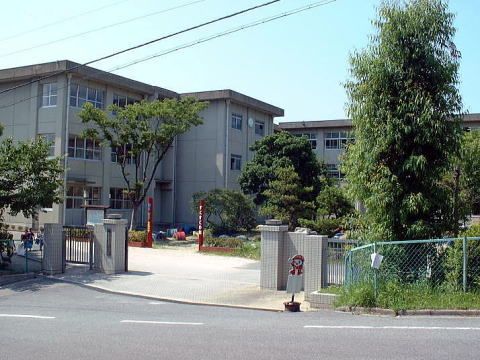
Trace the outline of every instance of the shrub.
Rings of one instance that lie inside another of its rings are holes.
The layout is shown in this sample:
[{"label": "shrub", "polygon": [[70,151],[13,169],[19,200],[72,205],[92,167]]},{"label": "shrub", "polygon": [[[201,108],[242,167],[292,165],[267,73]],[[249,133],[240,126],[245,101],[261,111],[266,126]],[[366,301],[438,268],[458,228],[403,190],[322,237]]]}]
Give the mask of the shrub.
[{"label": "shrub", "polygon": [[314,220],[300,219],[299,222],[302,227],[305,227],[317,232],[318,234],[322,235],[326,235],[329,237],[333,237],[337,231],[335,231],[343,225],[343,218],[319,218],[321,219]]},{"label": "shrub", "polygon": [[128,241],[131,242],[139,242],[146,243],[147,239],[147,231],[136,231],[132,230],[128,232]]},{"label": "shrub", "polygon": [[[463,285],[463,240],[457,240],[448,249],[446,255],[446,281],[448,286],[455,290],[462,289]],[[467,282],[468,290],[480,290],[480,240],[469,240],[467,243]],[[459,235],[463,237],[476,237],[480,236],[480,224],[475,224]]]},{"label": "shrub", "polygon": [[217,247],[236,248],[240,248],[243,246],[244,242],[242,239],[230,237],[225,238],[211,237],[206,237],[205,241],[205,245],[211,247]]}]

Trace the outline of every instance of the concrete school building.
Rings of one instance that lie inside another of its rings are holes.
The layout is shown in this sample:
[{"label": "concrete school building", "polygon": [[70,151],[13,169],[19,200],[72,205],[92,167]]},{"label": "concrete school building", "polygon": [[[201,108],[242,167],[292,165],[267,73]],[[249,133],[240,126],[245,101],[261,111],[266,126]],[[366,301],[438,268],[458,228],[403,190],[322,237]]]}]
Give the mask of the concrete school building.
[{"label": "concrete school building", "polygon": [[[328,174],[331,178],[343,179],[343,175],[340,171],[339,167],[340,161],[340,155],[344,152],[345,144],[353,137],[352,130],[352,123],[350,119],[337,119],[335,120],[305,121],[293,122],[283,122],[279,124],[278,129],[290,132],[291,134],[308,138],[314,152],[320,160],[324,162],[327,168]],[[472,128],[473,129],[480,128],[480,113],[474,113],[463,116],[463,126]]]},{"label": "concrete school building", "polygon": [[[46,223],[57,223],[65,225],[81,225],[86,222],[83,204],[110,206],[109,213],[121,213],[126,219],[130,216],[129,202],[124,196],[125,183],[117,159],[117,150],[101,146],[99,142],[92,139],[83,139],[79,136],[85,128],[78,115],[84,103],[89,102],[98,108],[104,109],[111,104],[122,106],[144,99],[151,100],[189,96],[209,102],[209,106],[201,113],[204,123],[177,137],[156,172],[149,194],[153,199],[154,228],[158,229],[165,226],[195,224],[196,218],[191,209],[192,194],[198,191],[207,191],[214,188],[239,189],[237,179],[245,163],[254,156],[248,148],[257,140],[274,132],[274,118],[283,116],[285,110],[232,90],[207,91],[182,94],[160,87],[140,82],[70,61],[59,61],[0,70],[0,91],[28,83],[11,91],[0,94],[0,122],[4,127],[4,137],[12,137],[16,140],[25,141],[41,136],[52,142],[50,156],[65,156],[65,195],[64,202],[39,211],[38,220],[27,219],[20,215],[13,217],[5,214],[4,223],[14,226],[36,227]],[[139,212],[138,224],[146,224],[146,205]]]}]

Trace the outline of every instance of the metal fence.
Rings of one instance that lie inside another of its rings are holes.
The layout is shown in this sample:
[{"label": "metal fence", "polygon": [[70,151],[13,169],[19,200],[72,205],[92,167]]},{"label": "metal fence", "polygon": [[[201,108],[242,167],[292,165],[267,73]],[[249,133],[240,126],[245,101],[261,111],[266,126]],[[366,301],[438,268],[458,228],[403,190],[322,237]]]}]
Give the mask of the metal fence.
[{"label": "metal fence", "polygon": [[25,273],[38,272],[42,271],[43,247],[43,238],[39,238],[28,241],[8,239],[0,239],[0,276],[4,275]]},{"label": "metal fence", "polygon": [[85,227],[69,227],[65,226],[63,231],[64,239],[64,258],[66,262],[78,264],[88,264],[90,269],[93,269],[94,254],[93,229]]},{"label": "metal fence", "polygon": [[329,237],[328,242],[327,269],[327,283],[330,285],[341,285],[344,283],[345,275],[345,257],[349,250],[354,247],[358,242],[354,240],[330,239]]},{"label": "metal fence", "polygon": [[[478,292],[480,291],[480,237],[470,237],[466,238],[455,238],[403,241],[381,242],[374,243],[354,248],[348,252],[345,261],[345,285],[360,284],[371,284],[378,291],[392,283],[425,286],[442,291],[456,291],[460,290]],[[378,269],[372,267],[372,254],[377,254],[384,256]]]}]

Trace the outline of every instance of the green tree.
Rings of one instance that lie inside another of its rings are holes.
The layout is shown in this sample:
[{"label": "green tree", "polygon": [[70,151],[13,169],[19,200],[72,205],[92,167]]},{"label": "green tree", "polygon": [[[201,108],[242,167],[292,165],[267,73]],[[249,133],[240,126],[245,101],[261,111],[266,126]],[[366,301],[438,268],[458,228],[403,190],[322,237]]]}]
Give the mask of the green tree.
[{"label": "green tree", "polygon": [[255,143],[250,149],[256,153],[253,159],[247,163],[239,178],[239,181],[242,191],[247,194],[252,194],[255,196],[254,201],[257,205],[263,204],[266,199],[265,190],[267,190],[271,181],[275,179],[275,175],[276,169],[292,166],[294,172],[298,175],[300,186],[307,188],[311,187],[313,191],[303,192],[301,200],[306,201],[313,201],[320,190],[322,186],[322,175],[325,176],[325,169],[318,161],[315,155],[312,151],[310,143],[306,138],[293,136],[286,132],[279,132],[265,137]]},{"label": "green tree", "polygon": [[156,100],[151,102],[145,101],[126,106],[122,108],[115,105],[109,106],[107,111],[99,110],[87,102],[79,115],[84,123],[94,125],[83,132],[85,137],[102,140],[103,144],[116,150],[118,161],[132,207],[132,213],[131,230],[134,225],[136,212],[146,197],[155,175],[157,168],[171,146],[176,136],[187,132],[190,128],[201,124],[202,122],[199,112],[209,105],[205,102],[199,102],[191,98],[184,98],[180,100],[174,99]]},{"label": "green tree", "polygon": [[207,192],[198,192],[193,195],[192,208],[193,213],[198,213],[199,205],[199,200],[205,200],[205,219],[208,226],[214,234],[229,234],[244,230],[249,231],[256,225],[255,214],[255,207],[251,199],[238,191],[223,189],[214,189]]},{"label": "green tree", "polygon": [[[34,216],[40,207],[49,207],[54,203],[59,203],[62,199],[62,178],[63,170],[60,158],[53,158],[49,157],[50,144],[40,137],[34,140],[26,142],[14,142],[12,138],[5,138],[0,145],[0,212],[2,216],[5,211],[12,215],[22,214],[26,217]],[[4,128],[0,127],[0,136]]]},{"label": "green tree", "polygon": [[275,179],[271,180],[267,189],[262,193],[266,200],[260,209],[260,213],[264,215],[273,217],[287,223],[290,231],[293,231],[298,225],[300,218],[312,218],[314,211],[314,202],[302,199],[310,198],[313,191],[313,186],[306,187],[302,184],[300,176],[296,173],[294,167],[291,165],[284,167],[279,167],[274,170]]},{"label": "green tree", "polygon": [[365,227],[364,235],[368,240],[383,239],[413,239],[439,236],[451,226],[451,195],[440,182],[446,171],[450,170],[451,156],[459,152],[460,138],[459,114],[462,110],[462,102],[457,88],[459,80],[458,73],[460,55],[453,42],[455,31],[453,25],[454,15],[448,11],[446,2],[441,0],[414,0],[407,2],[383,2],[379,9],[377,18],[373,23],[377,31],[366,49],[353,54],[350,58],[352,79],[345,84],[349,99],[348,112],[351,117],[355,131],[355,143],[348,146],[343,166],[352,198],[358,199],[365,205],[366,211],[362,216]]},{"label": "green tree", "polygon": [[316,199],[317,209],[317,215],[321,217],[328,218],[341,218],[349,215],[355,210],[351,202],[347,197],[343,188],[339,186],[334,185],[330,185],[323,188],[319,194]]}]

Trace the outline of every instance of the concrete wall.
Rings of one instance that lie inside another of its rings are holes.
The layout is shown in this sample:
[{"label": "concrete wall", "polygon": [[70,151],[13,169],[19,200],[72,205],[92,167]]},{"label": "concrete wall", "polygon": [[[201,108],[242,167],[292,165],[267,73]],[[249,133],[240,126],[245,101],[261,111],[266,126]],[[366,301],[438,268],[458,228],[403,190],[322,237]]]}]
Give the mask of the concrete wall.
[{"label": "concrete wall", "polygon": [[303,280],[304,282],[303,287],[308,301],[308,294],[321,288],[327,286],[327,252],[328,240],[326,236],[320,235],[310,235],[303,233],[296,233],[288,232],[288,227],[275,220],[268,220],[266,225],[260,226],[261,234],[261,270],[260,287],[269,289],[282,290],[286,288],[288,277],[288,273],[291,268],[288,259],[297,254],[303,255],[305,259]]}]

